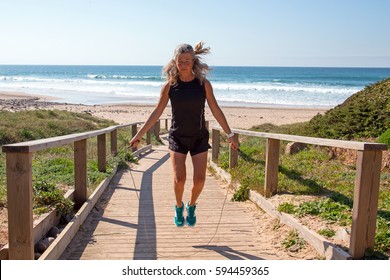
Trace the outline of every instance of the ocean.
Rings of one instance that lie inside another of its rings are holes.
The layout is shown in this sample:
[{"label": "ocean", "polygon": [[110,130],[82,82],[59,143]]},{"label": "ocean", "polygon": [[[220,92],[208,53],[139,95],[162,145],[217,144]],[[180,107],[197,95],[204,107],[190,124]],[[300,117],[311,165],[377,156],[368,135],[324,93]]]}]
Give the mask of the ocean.
[{"label": "ocean", "polygon": [[[221,106],[278,107],[330,108],[342,103],[350,96],[367,86],[390,76],[390,68],[345,68],[301,67],[238,67],[214,66],[210,72],[208,78],[212,83],[216,98]],[[23,65],[0,65],[0,91],[21,92],[55,97],[57,102],[92,105],[119,103],[146,104],[156,104],[158,100],[161,86],[164,81],[161,72],[163,66],[67,66]]]}]

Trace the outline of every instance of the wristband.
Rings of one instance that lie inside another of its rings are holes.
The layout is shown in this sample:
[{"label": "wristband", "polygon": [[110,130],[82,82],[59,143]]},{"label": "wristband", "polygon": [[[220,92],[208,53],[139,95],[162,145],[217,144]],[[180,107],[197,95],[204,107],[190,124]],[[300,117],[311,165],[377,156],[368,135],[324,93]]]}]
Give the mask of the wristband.
[{"label": "wristband", "polygon": [[235,135],[234,132],[230,132],[232,133],[227,134],[227,138],[230,138],[234,136]]}]

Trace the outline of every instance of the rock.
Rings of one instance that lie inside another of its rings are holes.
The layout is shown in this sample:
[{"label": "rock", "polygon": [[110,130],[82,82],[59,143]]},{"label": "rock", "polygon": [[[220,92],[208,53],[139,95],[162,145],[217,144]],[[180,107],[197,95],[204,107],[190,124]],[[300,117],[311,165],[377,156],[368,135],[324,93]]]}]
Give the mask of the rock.
[{"label": "rock", "polygon": [[285,152],[286,155],[290,155],[295,154],[307,148],[307,144],[303,143],[295,142],[291,142],[286,145]]},{"label": "rock", "polygon": [[0,99],[0,106],[2,110],[13,111],[18,111],[25,110],[31,108],[40,109],[45,108],[49,106],[62,105],[67,104],[65,103],[50,102],[44,101],[39,101],[39,98],[24,98],[20,99]]},{"label": "rock", "polygon": [[38,242],[35,247],[36,247],[36,251],[39,253],[43,253],[50,245],[56,239],[53,237],[47,237],[49,238],[45,238]]},{"label": "rock", "polygon": [[68,214],[64,215],[66,216],[61,216],[60,221],[61,224],[68,224],[72,219],[72,217]]},{"label": "rock", "polygon": [[49,230],[47,234],[47,237],[55,237],[53,238],[57,237],[58,233],[59,233],[59,229],[55,226],[52,226]]},{"label": "rock", "polygon": [[336,241],[340,241],[349,242],[350,238],[350,234],[348,229],[346,228],[342,228],[337,230],[334,237],[332,238]]},{"label": "rock", "polygon": [[46,243],[47,248],[49,245],[49,239],[48,238],[44,238],[43,240],[42,238],[42,241],[45,245]]},{"label": "rock", "polygon": [[35,248],[36,246],[36,249],[39,253],[43,253],[47,248],[48,243],[46,244],[43,240],[41,241],[40,241],[36,244]]},{"label": "rock", "polygon": [[300,245],[299,244],[295,244],[293,245],[287,249],[291,252],[298,252],[300,249]]},{"label": "rock", "polygon": [[53,237],[48,237],[47,240],[48,238],[48,242],[49,246],[54,242],[55,238]]}]

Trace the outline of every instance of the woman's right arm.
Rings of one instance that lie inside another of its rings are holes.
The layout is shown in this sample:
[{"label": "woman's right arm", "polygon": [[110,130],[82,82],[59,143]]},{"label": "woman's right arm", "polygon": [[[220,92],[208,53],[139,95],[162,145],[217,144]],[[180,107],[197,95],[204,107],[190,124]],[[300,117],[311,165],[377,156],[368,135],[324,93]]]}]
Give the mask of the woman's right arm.
[{"label": "woman's right arm", "polygon": [[169,83],[167,81],[162,87],[159,100],[155,108],[150,115],[147,120],[142,127],[135,136],[131,139],[130,143],[130,147],[136,147],[139,143],[140,142],[142,137],[156,122],[160,117],[164,110],[167,104],[169,99],[169,95],[168,95],[170,87]]}]

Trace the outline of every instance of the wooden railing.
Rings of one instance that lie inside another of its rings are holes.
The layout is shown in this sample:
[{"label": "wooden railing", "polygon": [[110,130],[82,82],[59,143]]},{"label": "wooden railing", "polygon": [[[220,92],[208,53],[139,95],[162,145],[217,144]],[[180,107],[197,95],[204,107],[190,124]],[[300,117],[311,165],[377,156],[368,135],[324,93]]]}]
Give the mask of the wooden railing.
[{"label": "wooden railing", "polygon": [[[374,143],[337,140],[290,135],[248,131],[249,130],[231,129],[235,134],[234,136],[238,141],[239,135],[251,136],[264,138],[267,140],[266,147],[266,157],[265,172],[264,193],[267,198],[277,193],[280,146],[280,140],[317,145],[321,146],[336,147],[346,149],[352,149],[357,151],[356,174],[353,203],[352,222],[350,241],[349,252],[354,259],[359,259],[363,257],[366,250],[369,248],[373,249],[375,240],[376,222],[381,167],[382,151],[387,149],[387,145]],[[214,126],[212,129],[212,161],[218,162],[220,142],[220,127]],[[234,168],[238,163],[238,152],[230,147],[229,150],[229,168]]]},{"label": "wooden railing", "polygon": [[[143,122],[135,122],[133,123],[113,126],[99,130],[56,137],[26,142],[11,144],[2,146],[2,152],[6,153],[7,202],[8,206],[8,224],[9,246],[8,253],[9,259],[15,260],[22,259],[34,259],[34,243],[32,182],[32,161],[33,153],[38,151],[73,143],[74,145],[74,194],[75,210],[79,209],[87,199],[87,140],[93,137],[97,137],[97,148],[98,170],[102,172],[106,172],[106,142],[107,134],[110,134],[111,150],[111,155],[116,155],[117,151],[117,131],[122,128],[131,127],[131,135],[134,136],[137,132],[137,126]],[[158,136],[160,129],[160,120],[146,133],[146,144],[151,144],[151,134]],[[165,128],[168,129],[168,119],[165,119]]]}]

